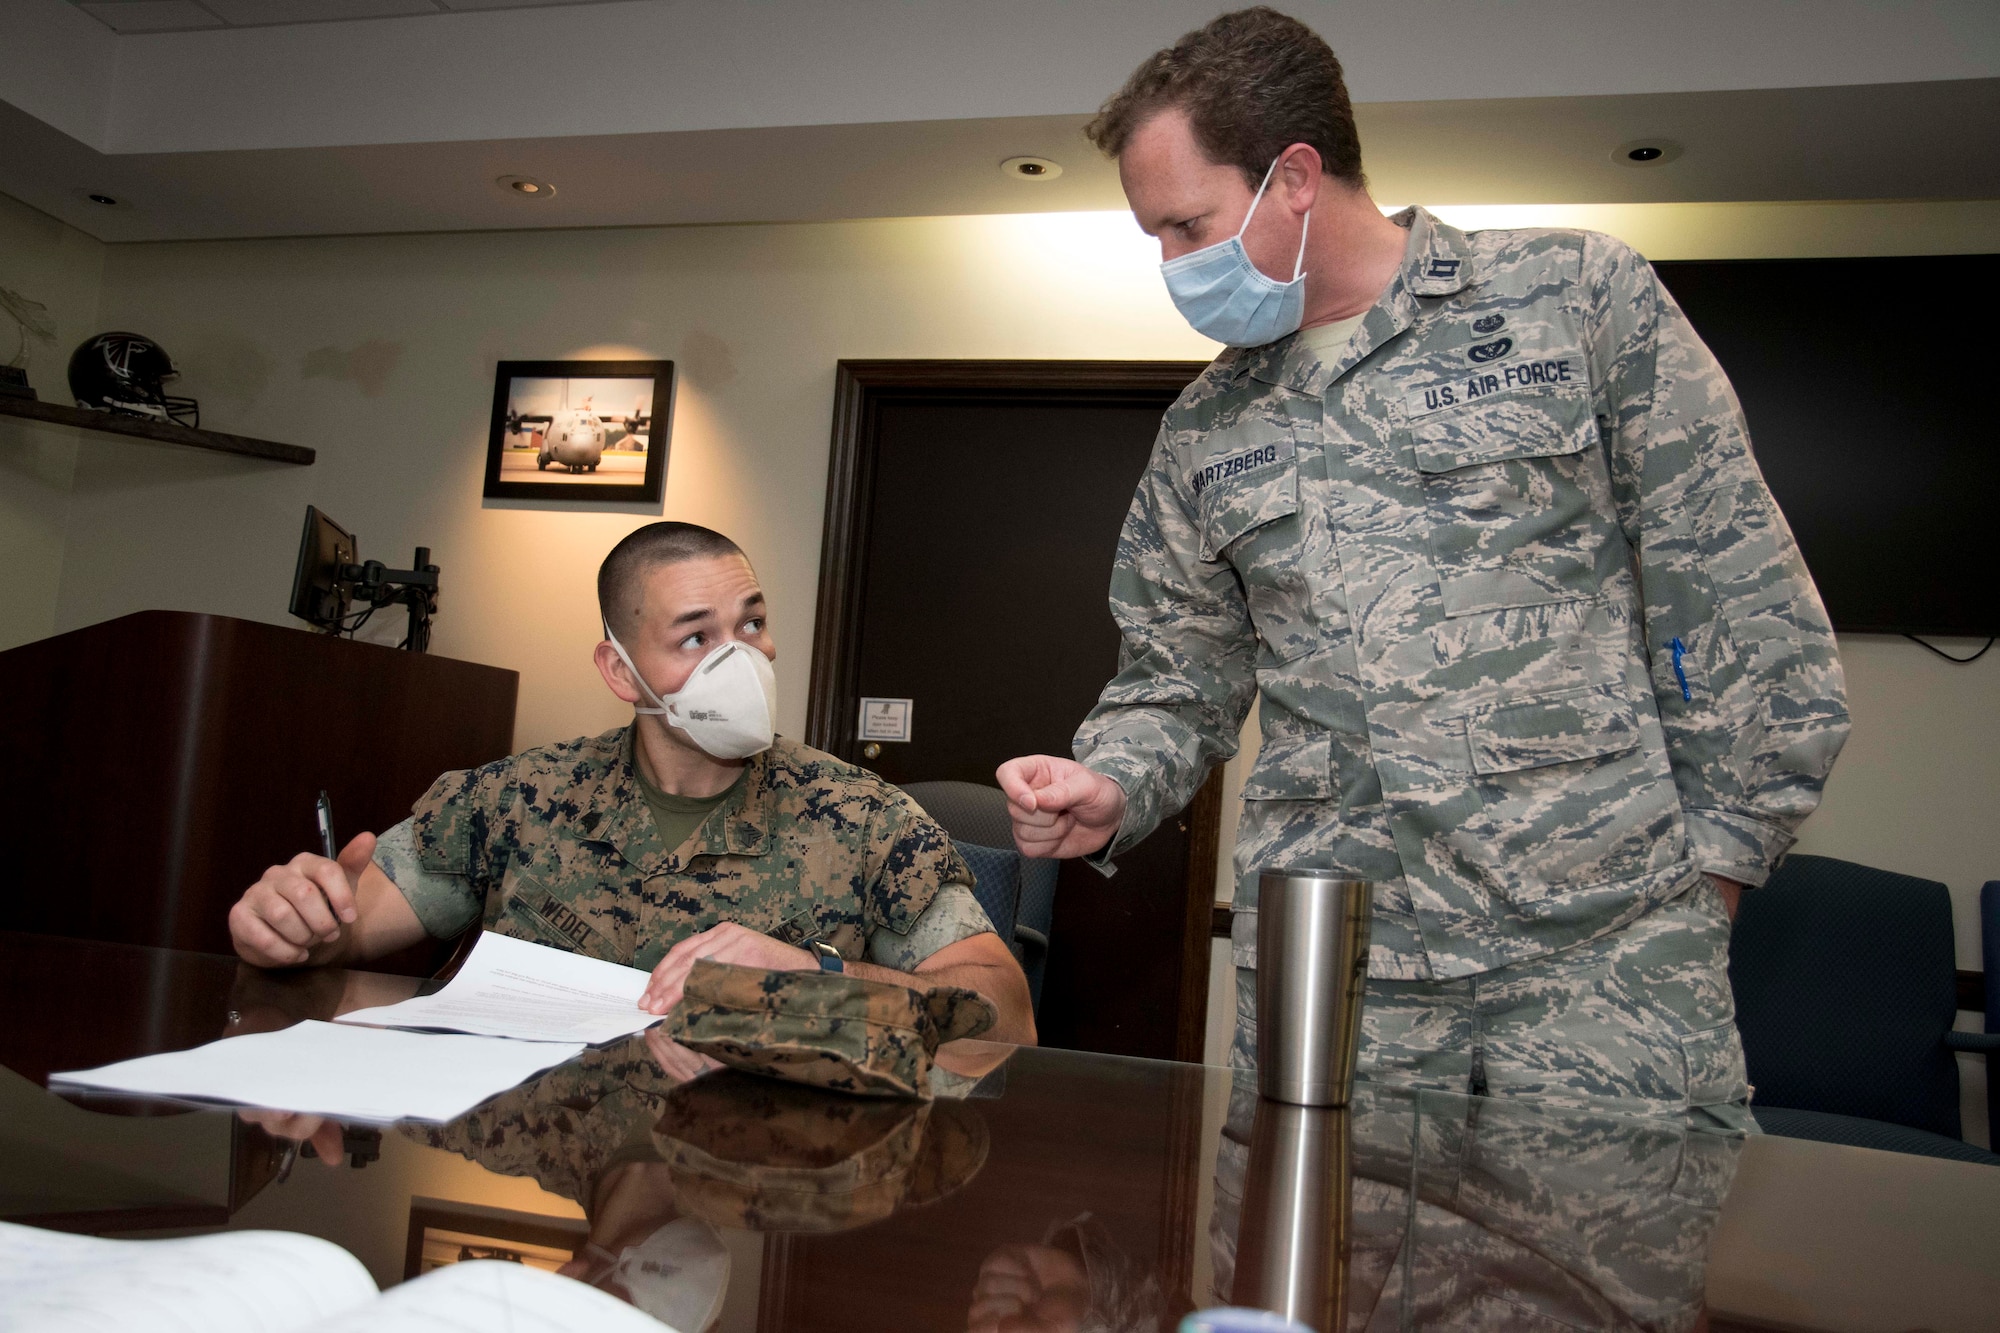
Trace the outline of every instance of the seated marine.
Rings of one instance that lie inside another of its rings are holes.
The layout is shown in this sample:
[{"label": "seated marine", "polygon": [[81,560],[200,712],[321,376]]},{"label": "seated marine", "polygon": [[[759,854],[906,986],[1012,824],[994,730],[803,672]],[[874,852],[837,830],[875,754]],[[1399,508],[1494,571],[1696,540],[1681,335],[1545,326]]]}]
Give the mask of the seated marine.
[{"label": "seated marine", "polygon": [[640,1008],[667,1013],[697,959],[779,970],[831,970],[914,987],[962,986],[984,994],[1000,1015],[990,1040],[1030,1045],[1037,1039],[1026,978],[971,893],[972,874],[942,829],[904,794],[872,773],[773,734],[775,651],[762,590],[746,555],[724,535],[689,523],[657,522],[632,532],[607,555],[597,579],[605,636],[594,658],[607,687],[638,715],[629,727],[531,750],[437,780],[406,819],[379,837],[360,833],[333,859],[306,852],[267,870],[230,910],[231,938],[240,957],[262,968],[361,962],[477,926],[652,972]]}]

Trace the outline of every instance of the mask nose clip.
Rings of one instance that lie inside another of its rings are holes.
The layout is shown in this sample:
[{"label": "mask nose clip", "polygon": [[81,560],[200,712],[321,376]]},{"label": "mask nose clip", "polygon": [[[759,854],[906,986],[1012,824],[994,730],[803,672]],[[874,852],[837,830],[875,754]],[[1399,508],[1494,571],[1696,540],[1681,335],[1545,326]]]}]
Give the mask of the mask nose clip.
[{"label": "mask nose clip", "polygon": [[770,659],[752,645],[733,640],[717,645],[693,671],[681,689],[668,696],[658,695],[640,674],[626,650],[606,624],[604,633],[651,707],[636,707],[635,714],[663,716],[669,725],[686,733],[694,744],[713,757],[730,760],[746,758],[768,748],[774,739],[775,678]]}]

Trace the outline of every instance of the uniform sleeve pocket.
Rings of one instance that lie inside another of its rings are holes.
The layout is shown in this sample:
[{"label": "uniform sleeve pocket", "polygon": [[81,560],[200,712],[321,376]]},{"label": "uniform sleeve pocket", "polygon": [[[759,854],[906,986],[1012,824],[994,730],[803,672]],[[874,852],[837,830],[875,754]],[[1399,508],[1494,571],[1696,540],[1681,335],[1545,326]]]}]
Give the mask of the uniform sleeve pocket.
[{"label": "uniform sleeve pocket", "polygon": [[1332,737],[1330,732],[1320,731],[1311,734],[1273,737],[1264,739],[1252,769],[1240,792],[1244,800],[1324,800],[1334,798],[1336,791],[1332,771]]},{"label": "uniform sleeve pocket", "polygon": [[[1297,460],[1290,440],[1245,452],[1241,456],[1251,462],[1242,471],[1219,476],[1203,485],[1199,493],[1200,559],[1212,562],[1247,533],[1299,511]],[[1200,475],[1231,466],[1231,459],[1207,466]]]},{"label": "uniform sleeve pocket", "polygon": [[1620,687],[1600,687],[1501,706],[1471,716],[1466,724],[1473,772],[1483,774],[1506,773],[1622,753],[1637,748],[1641,738],[1637,712]]},{"label": "uniform sleeve pocket", "polygon": [[1517,459],[1562,456],[1580,452],[1598,438],[1587,395],[1580,392],[1517,392],[1495,401],[1480,401],[1419,419],[1409,430],[1417,468],[1424,473],[1438,474],[1478,465]]}]

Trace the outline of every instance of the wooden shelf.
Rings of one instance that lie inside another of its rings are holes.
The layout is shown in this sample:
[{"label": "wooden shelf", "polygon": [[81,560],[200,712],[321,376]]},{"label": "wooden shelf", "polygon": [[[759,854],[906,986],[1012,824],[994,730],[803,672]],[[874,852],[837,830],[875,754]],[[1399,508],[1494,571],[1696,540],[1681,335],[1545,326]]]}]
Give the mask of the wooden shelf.
[{"label": "wooden shelf", "polygon": [[310,448],[209,430],[190,428],[172,422],[87,409],[0,394],[0,416],[10,416],[131,437],[158,443],[183,446],[300,465],[312,465],[317,454]]}]

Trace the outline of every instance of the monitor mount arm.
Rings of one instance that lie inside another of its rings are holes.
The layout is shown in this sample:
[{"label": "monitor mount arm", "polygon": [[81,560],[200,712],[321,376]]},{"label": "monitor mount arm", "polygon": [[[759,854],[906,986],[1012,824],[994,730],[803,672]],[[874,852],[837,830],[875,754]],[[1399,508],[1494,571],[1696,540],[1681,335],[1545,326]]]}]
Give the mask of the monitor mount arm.
[{"label": "monitor mount arm", "polygon": [[341,566],[340,579],[350,586],[353,599],[367,603],[371,609],[399,603],[408,607],[409,630],[401,647],[419,653],[427,650],[430,634],[430,620],[437,610],[440,568],[430,561],[430,548],[417,547],[411,570],[391,569],[374,560]]}]

